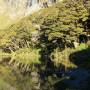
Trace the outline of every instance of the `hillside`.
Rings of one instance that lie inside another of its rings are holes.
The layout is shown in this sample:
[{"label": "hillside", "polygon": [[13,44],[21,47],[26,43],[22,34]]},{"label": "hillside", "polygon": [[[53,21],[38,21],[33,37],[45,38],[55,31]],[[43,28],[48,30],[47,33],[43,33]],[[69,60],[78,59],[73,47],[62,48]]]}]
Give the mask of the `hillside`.
[{"label": "hillside", "polygon": [[[56,3],[52,0],[48,1],[49,0],[43,1],[45,0],[38,0],[40,1],[36,0],[22,0],[24,1],[20,0],[0,0],[0,29],[3,29],[9,25],[13,22],[13,23],[18,22],[16,21],[26,16],[38,11],[43,8],[45,8],[44,4],[45,2],[49,4],[47,5],[53,5],[51,4]],[[56,0],[58,1],[60,0]]]},{"label": "hillside", "polygon": [[[0,90],[73,90],[71,89],[80,90],[89,90],[90,78],[89,80],[90,74],[90,61],[89,63],[90,57],[90,10],[89,3],[90,5],[90,0],[64,0],[60,2],[55,3],[56,0],[51,0],[49,1],[53,1],[52,5],[48,6],[36,11],[31,14],[29,12],[28,14],[23,16],[21,15],[17,18],[13,19],[9,16],[11,12],[10,13],[5,11],[4,13],[0,14],[1,15],[0,19],[4,22],[1,22],[0,27],[0,39]],[[22,10],[23,6],[21,4],[21,8],[17,8],[21,10]],[[14,1],[18,1],[19,0],[14,0],[13,2],[15,5]],[[47,5],[46,0],[44,4]],[[21,1],[22,4],[24,1]],[[12,10],[16,10],[14,9],[12,8]],[[27,13],[26,9],[25,12]],[[22,12],[23,13],[24,9]]]}]

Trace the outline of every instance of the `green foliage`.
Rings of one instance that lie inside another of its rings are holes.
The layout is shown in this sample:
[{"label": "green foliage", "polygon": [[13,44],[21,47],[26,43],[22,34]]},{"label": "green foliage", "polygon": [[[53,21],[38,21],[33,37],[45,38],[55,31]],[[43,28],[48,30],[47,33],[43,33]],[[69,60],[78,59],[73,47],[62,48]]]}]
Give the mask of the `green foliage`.
[{"label": "green foliage", "polygon": [[15,24],[10,26],[10,27],[4,30],[0,30],[0,46],[6,48],[6,47],[10,47],[12,49],[9,51],[13,50],[11,51],[24,47],[29,47],[33,45],[33,42],[31,40],[33,37],[32,38],[33,34],[33,33],[37,32],[36,28],[32,26],[31,22],[30,21],[26,19],[22,19],[22,20]]},{"label": "green foliage", "polygon": [[88,47],[86,44],[82,43],[76,48],[79,50],[87,49]]},{"label": "green foliage", "polygon": [[[48,8],[40,10],[38,13],[35,13],[30,16],[26,17],[22,19],[16,23],[11,25],[11,26],[6,29],[2,30],[0,30],[0,58],[4,58],[2,59],[0,59],[0,62],[3,63],[3,62],[11,67],[12,67],[17,70],[18,69],[25,74],[33,70],[37,73],[38,72],[43,73],[41,72],[42,68],[44,68],[43,71],[45,71],[47,73],[49,69],[52,70],[56,68],[59,69],[59,67],[63,68],[66,70],[70,69],[77,68],[77,65],[71,61],[70,60],[70,55],[73,53],[87,49],[87,48],[86,44],[81,44],[75,49],[71,47],[73,43],[73,41],[76,41],[78,37],[78,35],[83,34],[83,33],[85,30],[85,26],[84,26],[89,18],[90,14],[90,9],[89,5],[90,1],[88,0],[84,4],[84,0],[65,0],[61,3],[57,3],[56,5],[48,7]],[[59,78],[58,77],[55,73],[55,77],[51,75],[54,73],[45,76],[46,83],[44,85],[46,84],[46,87],[53,88],[49,85],[53,84],[52,82]],[[22,87],[22,90],[27,88],[29,85],[33,86],[32,80],[32,76],[28,79],[28,83],[30,83],[30,85],[28,84],[24,87]],[[24,80],[21,74],[17,80],[21,79],[19,84],[17,81],[17,85],[18,83],[20,87],[26,83],[20,83],[24,81]],[[6,83],[1,79],[0,80],[0,85],[3,87]],[[14,76],[11,81],[13,81],[17,79]],[[35,65],[40,65],[40,67],[35,67]],[[5,80],[9,81],[8,80],[5,75]],[[9,60],[6,58],[11,57],[10,60]],[[0,71],[1,73],[2,71],[1,70],[5,71],[1,68]],[[8,74],[8,70],[4,72]],[[49,62],[50,68],[48,65]],[[29,86],[30,90],[32,89]],[[6,63],[5,60],[6,59],[7,59]],[[16,72],[14,72],[15,74],[16,76]],[[86,60],[89,61],[89,59]],[[40,78],[39,75],[38,78]],[[9,79],[11,79],[10,76]],[[25,80],[27,80],[26,77]]]},{"label": "green foliage", "polygon": [[[66,48],[66,49],[62,51],[61,52],[59,48],[58,48],[54,50],[55,51],[51,53],[51,59],[54,63],[56,67],[57,66],[58,68],[58,66],[62,67],[63,66],[66,68],[64,69],[74,68],[78,67],[77,66],[71,62],[70,63],[69,56],[70,54],[74,52],[74,51],[75,50],[71,49]],[[60,66],[60,65],[61,65],[62,66]]]},{"label": "green foliage", "polygon": [[20,49],[15,52],[15,58],[16,62],[19,62],[20,64],[20,62],[26,65],[28,64],[29,65],[33,63],[36,64],[40,64],[40,60],[39,62],[40,58],[40,53],[39,55],[40,49],[36,49],[26,48],[22,48],[24,49]]},{"label": "green foliage", "polygon": [[76,36],[76,35],[81,34],[84,30],[83,22],[87,20],[89,15],[89,13],[86,7],[84,6],[83,1],[77,0],[79,1],[75,0],[67,0],[63,2],[64,3],[58,4],[56,6],[57,10],[59,10],[59,12],[55,13],[53,13],[55,17],[54,18],[52,14],[51,18],[50,16],[47,16],[44,21],[41,28],[42,29],[42,33],[43,31],[47,37],[48,35],[48,40],[51,40],[56,37],[61,38],[59,37],[64,38],[67,40],[70,39],[68,40],[73,40],[71,39],[75,40]]}]

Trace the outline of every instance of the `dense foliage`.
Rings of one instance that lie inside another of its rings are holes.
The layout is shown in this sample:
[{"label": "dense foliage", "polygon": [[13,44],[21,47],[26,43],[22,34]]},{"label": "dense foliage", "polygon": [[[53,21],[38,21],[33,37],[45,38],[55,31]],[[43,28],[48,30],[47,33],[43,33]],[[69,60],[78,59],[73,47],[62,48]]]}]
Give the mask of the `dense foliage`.
[{"label": "dense foliage", "polygon": [[[18,69],[22,75],[18,78],[23,77],[21,78],[25,77],[23,75],[26,75],[26,77],[32,76],[28,79],[26,78],[24,79],[30,83],[31,87],[27,84],[26,90],[31,90],[48,90],[60,90],[58,89],[53,89],[57,86],[54,86],[59,82],[62,87],[63,87],[61,83],[65,78],[65,80],[70,79],[65,76],[63,76],[63,74],[73,69],[80,67],[74,60],[73,62],[74,59],[79,61],[81,59],[76,57],[72,54],[75,54],[77,57],[77,52],[81,53],[83,49],[83,51],[87,52],[87,53],[89,59],[90,56],[87,50],[85,51],[85,49],[89,49],[90,43],[87,36],[90,31],[90,8],[89,3],[90,5],[90,0],[64,0],[63,2],[57,3],[54,5],[47,8],[41,10],[37,13],[35,13],[30,16],[26,17],[22,19],[18,22],[3,30],[0,30],[0,59],[1,57],[0,63],[9,67],[10,67],[14,68],[12,69],[15,75],[16,74]],[[85,55],[84,59],[82,56],[84,54],[81,54],[81,56],[79,55],[84,60],[82,61],[87,60],[84,62],[89,64],[87,65],[89,66],[83,65],[80,66],[85,66],[85,68],[90,68],[90,64],[89,61]],[[79,35],[83,35],[87,38],[84,38],[80,39]],[[18,90],[25,90],[25,87],[22,88]],[[76,47],[74,42],[78,43],[77,44],[77,47]],[[4,85],[5,84],[2,79],[1,81]],[[80,63],[80,64],[84,64],[85,63]],[[62,72],[64,73],[59,73]],[[23,81],[25,80],[20,80]]]}]

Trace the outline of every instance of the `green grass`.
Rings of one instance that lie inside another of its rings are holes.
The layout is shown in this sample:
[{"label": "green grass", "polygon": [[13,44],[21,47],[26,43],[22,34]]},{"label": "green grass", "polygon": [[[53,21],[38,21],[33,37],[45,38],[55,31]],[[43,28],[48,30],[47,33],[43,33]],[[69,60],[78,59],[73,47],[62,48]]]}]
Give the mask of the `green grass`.
[{"label": "green grass", "polygon": [[83,50],[88,48],[88,45],[84,43],[82,43],[75,49],[79,50]]}]

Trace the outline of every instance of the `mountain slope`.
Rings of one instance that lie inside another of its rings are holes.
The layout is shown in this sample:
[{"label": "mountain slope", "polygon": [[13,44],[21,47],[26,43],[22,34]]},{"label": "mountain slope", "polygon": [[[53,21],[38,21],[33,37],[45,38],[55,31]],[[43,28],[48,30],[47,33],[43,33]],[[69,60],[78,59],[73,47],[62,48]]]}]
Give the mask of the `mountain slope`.
[{"label": "mountain slope", "polygon": [[[48,0],[50,1],[46,0],[38,0],[40,1],[36,0],[22,0],[24,1],[20,0],[0,0],[0,29],[2,29],[9,25],[10,24],[15,21],[16,23],[15,19],[16,20],[23,17],[33,13],[39,10],[44,7],[45,7],[44,5],[44,1],[46,4],[46,2],[50,4],[50,3],[54,3],[53,0]],[[56,0],[58,1],[60,0]]]}]

